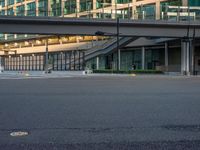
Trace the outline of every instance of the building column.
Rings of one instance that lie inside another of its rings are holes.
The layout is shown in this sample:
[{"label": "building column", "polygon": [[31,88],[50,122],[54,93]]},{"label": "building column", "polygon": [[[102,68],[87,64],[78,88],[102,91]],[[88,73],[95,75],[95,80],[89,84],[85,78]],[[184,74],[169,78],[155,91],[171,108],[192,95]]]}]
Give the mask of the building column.
[{"label": "building column", "polygon": [[76,0],[76,17],[79,18],[80,6],[80,0]]},{"label": "building column", "polygon": [[188,6],[188,0],[182,0],[182,6]]},{"label": "building column", "polygon": [[161,14],[160,9],[160,0],[156,0],[156,20],[160,20],[160,12]]},{"label": "building column", "polygon": [[121,51],[122,50],[118,49],[118,65],[117,63],[118,67],[119,72],[121,69]]},{"label": "building column", "polygon": [[117,14],[116,15],[117,11],[117,6],[116,8],[117,4],[117,0],[111,0],[111,18],[114,19],[115,19]]},{"label": "building column", "polygon": [[192,40],[190,40],[190,54],[189,52],[190,58],[190,70],[191,74],[195,75],[194,74],[195,68],[194,69],[195,64],[194,66],[195,60],[195,42]]},{"label": "building column", "polygon": [[96,69],[99,70],[99,56],[97,56],[96,59]]},{"label": "building column", "polygon": [[51,5],[51,0],[48,0],[48,5],[47,3],[48,7],[48,14],[47,12],[48,16],[52,16]]},{"label": "building column", "polygon": [[190,75],[193,71],[193,67],[192,69],[193,65],[193,50],[191,50],[192,44],[191,40],[183,40],[181,43],[181,73],[184,75]]},{"label": "building column", "polygon": [[[7,11],[8,13],[8,9],[7,8],[3,10],[5,10],[5,15],[8,15]],[[5,7],[9,6],[7,4],[7,0],[3,1],[5,2]]]},{"label": "building column", "polygon": [[136,0],[132,0],[132,19],[137,19],[137,13],[136,15],[137,9],[136,4]]},{"label": "building column", "polygon": [[169,66],[168,57],[168,44],[169,43],[165,42],[165,71],[168,71],[168,64]]},{"label": "building column", "polygon": [[61,0],[61,16],[64,17],[64,9],[65,1],[63,0]]},{"label": "building column", "polygon": [[92,16],[94,18],[96,18],[97,13],[96,15],[96,8],[97,2],[98,1],[94,0],[92,2],[92,13],[93,11]]},{"label": "building column", "polygon": [[145,47],[142,47],[141,54],[142,52],[142,70],[146,69],[145,68]]},{"label": "building column", "polygon": [[36,9],[36,16],[39,16],[39,0],[37,0],[35,1]]}]

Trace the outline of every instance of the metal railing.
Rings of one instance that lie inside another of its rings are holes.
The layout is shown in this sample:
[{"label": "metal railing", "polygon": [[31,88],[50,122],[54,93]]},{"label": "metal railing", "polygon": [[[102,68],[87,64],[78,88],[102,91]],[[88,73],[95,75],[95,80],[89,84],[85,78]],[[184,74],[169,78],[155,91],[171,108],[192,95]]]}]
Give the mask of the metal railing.
[{"label": "metal railing", "polygon": [[43,9],[31,10],[20,10],[14,9],[11,11],[7,11],[9,10],[4,7],[0,8],[0,15],[3,16],[29,16],[38,17],[42,16],[55,17],[79,18],[98,19],[114,19],[118,18],[123,19],[146,20],[164,20],[175,21],[200,20],[200,6],[198,7],[176,6],[166,6],[163,8],[161,8],[160,14],[156,14],[156,10],[150,12],[144,9],[136,10],[133,14],[132,9],[132,3],[127,3],[125,4],[118,4],[114,6],[108,5],[104,7],[95,9],[91,9],[85,8],[87,9],[77,12],[79,11],[66,12],[66,10],[65,9],[57,8],[56,10],[52,11],[48,11]]}]

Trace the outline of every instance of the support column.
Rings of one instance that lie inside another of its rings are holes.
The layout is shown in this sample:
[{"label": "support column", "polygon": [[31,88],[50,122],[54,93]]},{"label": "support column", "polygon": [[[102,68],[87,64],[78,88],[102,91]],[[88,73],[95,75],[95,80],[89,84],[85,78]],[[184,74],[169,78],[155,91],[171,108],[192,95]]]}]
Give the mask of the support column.
[{"label": "support column", "polygon": [[45,73],[48,73],[48,63],[49,65],[48,58],[48,39],[46,39],[45,44],[46,48],[45,55]]},{"label": "support column", "polygon": [[80,0],[76,0],[76,17],[79,18],[80,6]]},{"label": "support column", "polygon": [[141,49],[142,55],[142,70],[146,69],[145,68],[145,47],[142,47],[142,51]]},{"label": "support column", "polygon": [[28,14],[27,9],[27,1],[25,1],[24,4],[24,8],[25,8],[24,12],[24,16],[27,16],[27,12]]},{"label": "support column", "polygon": [[64,9],[65,1],[63,0],[61,0],[61,16],[64,17]]},{"label": "support column", "polygon": [[99,70],[99,56],[97,56],[96,59],[96,69]]},{"label": "support column", "polygon": [[118,49],[118,70],[121,70],[121,51],[122,50]]},{"label": "support column", "polygon": [[188,6],[188,0],[182,0],[182,6]]},{"label": "support column", "polygon": [[5,15],[8,15],[8,11],[7,7],[8,5],[7,4],[7,0],[3,1],[5,2],[5,7],[3,8],[7,8],[3,10],[5,10]]},{"label": "support column", "polygon": [[51,5],[51,0],[48,0],[48,5],[47,3],[48,7],[48,14],[47,12],[48,16],[52,16]]},{"label": "support column", "polygon": [[190,48],[192,46],[189,44],[191,44],[190,40],[184,40],[182,41],[181,52],[181,73],[184,75],[189,75],[191,74],[190,70],[191,72],[191,63],[192,65],[191,61],[191,56],[190,58],[191,50]]},{"label": "support column", "polygon": [[92,2],[92,12],[93,10],[92,17],[95,18],[96,18],[97,14],[96,13],[96,8],[97,2],[98,1],[94,0]]},{"label": "support column", "polygon": [[169,43],[165,42],[165,70],[167,73],[168,69],[168,64],[169,66],[168,57],[168,44]]},{"label": "support column", "polygon": [[136,4],[136,0],[132,0],[132,19],[137,19],[137,15],[136,12],[137,14]]},{"label": "support column", "polygon": [[39,0],[37,0],[35,1],[36,9],[36,16],[39,16]]},{"label": "support column", "polygon": [[116,14],[117,12],[116,8],[117,2],[116,1],[118,0],[111,0],[111,18],[114,19],[116,18]]},{"label": "support column", "polygon": [[160,0],[156,0],[156,20],[160,20],[160,12],[161,14],[160,9]]},{"label": "support column", "polygon": [[195,59],[195,44],[194,40],[190,40],[190,55],[189,53],[190,57],[190,73],[194,75],[196,73],[194,72],[195,70],[194,66],[196,65],[194,65],[195,61],[194,63]]}]

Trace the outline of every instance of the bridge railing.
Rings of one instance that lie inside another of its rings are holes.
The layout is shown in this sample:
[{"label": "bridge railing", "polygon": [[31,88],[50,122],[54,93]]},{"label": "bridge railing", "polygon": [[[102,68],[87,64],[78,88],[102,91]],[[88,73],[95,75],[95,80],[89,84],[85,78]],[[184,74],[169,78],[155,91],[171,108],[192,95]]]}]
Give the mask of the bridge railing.
[{"label": "bridge railing", "polygon": [[137,8],[133,13],[132,7],[132,3],[129,3],[125,4],[118,4],[114,6],[108,5],[106,5],[103,7],[95,9],[91,9],[90,7],[86,8],[87,9],[77,11],[76,9],[73,9],[69,11],[64,8],[57,8],[56,10],[52,11],[45,10],[44,8],[40,8],[32,10],[28,9],[13,9],[8,9],[4,7],[0,7],[0,15],[11,16],[33,16],[38,17],[40,16],[61,17],[72,18],[70,17],[77,18],[81,18],[94,19],[92,18],[101,19],[116,19],[117,17],[121,19],[125,19],[146,20],[162,20],[177,21],[196,20],[200,20],[200,6],[198,7],[176,6],[165,6],[160,9],[160,13],[156,12],[155,8],[154,7],[150,8],[142,8],[144,7]]}]

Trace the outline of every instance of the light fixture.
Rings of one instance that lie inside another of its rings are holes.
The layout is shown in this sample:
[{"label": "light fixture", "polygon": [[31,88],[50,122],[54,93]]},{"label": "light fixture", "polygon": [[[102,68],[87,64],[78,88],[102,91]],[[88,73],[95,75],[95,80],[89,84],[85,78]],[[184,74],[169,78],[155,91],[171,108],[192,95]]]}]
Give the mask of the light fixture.
[{"label": "light fixture", "polygon": [[5,43],[5,47],[8,47],[8,45],[9,44]]},{"label": "light fixture", "polygon": [[37,45],[38,44],[41,44],[41,41],[40,40],[36,40]]},{"label": "light fixture", "polygon": [[14,43],[15,46],[19,45],[17,44],[19,43]]},{"label": "light fixture", "polygon": [[29,45],[29,42],[25,41],[25,45]]}]

